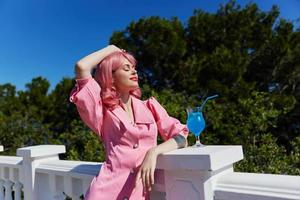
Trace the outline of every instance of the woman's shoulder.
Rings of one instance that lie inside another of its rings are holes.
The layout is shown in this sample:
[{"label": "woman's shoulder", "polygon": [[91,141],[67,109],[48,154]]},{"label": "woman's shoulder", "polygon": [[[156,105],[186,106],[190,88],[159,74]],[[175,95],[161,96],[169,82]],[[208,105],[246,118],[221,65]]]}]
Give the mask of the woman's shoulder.
[{"label": "woman's shoulder", "polygon": [[142,104],[149,108],[150,108],[157,105],[158,104],[159,104],[155,97],[153,96],[151,96],[145,99],[138,98],[138,97],[133,96],[131,97],[135,99],[134,100],[133,103],[136,104]]},{"label": "woman's shoulder", "polygon": [[143,103],[149,108],[151,109],[149,110],[154,110],[161,109],[162,107],[162,106],[159,102],[156,97],[152,96],[150,96],[150,97],[144,100]]},{"label": "woman's shoulder", "polygon": [[149,103],[158,102],[156,98],[153,96],[151,96],[141,101],[145,102],[143,103]]}]

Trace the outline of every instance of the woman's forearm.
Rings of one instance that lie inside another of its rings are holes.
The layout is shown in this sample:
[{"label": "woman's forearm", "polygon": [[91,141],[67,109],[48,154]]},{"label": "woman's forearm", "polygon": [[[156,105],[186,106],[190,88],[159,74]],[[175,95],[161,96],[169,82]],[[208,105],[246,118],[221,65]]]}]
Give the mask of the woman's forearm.
[{"label": "woman's forearm", "polygon": [[153,148],[153,150],[155,153],[157,155],[171,151],[177,149],[187,147],[187,139],[180,135],[178,135],[178,137],[176,136],[172,138],[171,138],[164,142],[160,144]]},{"label": "woman's forearm", "polygon": [[79,79],[85,78],[91,75],[91,70],[97,66],[106,56],[115,51],[121,51],[120,49],[113,45],[110,45],[106,47],[90,54],[84,57],[77,62],[75,66],[76,78]]}]

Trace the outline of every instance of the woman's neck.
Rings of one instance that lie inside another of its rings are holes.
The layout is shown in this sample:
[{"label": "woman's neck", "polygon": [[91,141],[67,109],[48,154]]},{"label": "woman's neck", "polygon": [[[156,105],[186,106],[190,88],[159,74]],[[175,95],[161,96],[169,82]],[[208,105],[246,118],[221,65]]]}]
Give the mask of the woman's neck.
[{"label": "woman's neck", "polygon": [[128,93],[121,93],[120,96],[121,101],[124,105],[125,104],[129,103],[130,98],[130,94]]}]

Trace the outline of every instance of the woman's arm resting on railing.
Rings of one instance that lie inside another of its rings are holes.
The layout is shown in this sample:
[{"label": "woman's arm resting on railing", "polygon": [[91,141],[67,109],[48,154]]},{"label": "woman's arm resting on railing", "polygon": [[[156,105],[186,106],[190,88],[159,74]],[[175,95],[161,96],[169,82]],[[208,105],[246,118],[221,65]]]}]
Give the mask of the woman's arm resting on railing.
[{"label": "woman's arm resting on railing", "polygon": [[187,140],[183,135],[179,134],[173,137],[173,138],[176,142],[178,146],[178,148],[182,148],[187,147]]},{"label": "woman's arm resting on railing", "polygon": [[157,155],[171,151],[177,149],[187,147],[187,140],[183,135],[179,134],[177,135],[176,135],[164,142],[160,144],[153,148],[153,150],[155,153]]}]

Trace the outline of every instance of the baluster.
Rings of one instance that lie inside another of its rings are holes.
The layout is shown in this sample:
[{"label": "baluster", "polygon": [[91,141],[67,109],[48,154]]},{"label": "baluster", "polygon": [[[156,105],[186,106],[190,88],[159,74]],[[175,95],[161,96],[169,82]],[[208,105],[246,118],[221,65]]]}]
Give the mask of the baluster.
[{"label": "baluster", "polygon": [[81,180],[77,178],[73,178],[72,181],[73,185],[72,183],[72,189],[73,193],[72,196],[72,200],[80,200],[80,197],[82,193],[82,182]]},{"label": "baluster", "polygon": [[21,182],[17,181],[16,181],[13,187],[13,188],[15,192],[14,200],[21,200],[21,197],[23,185]]},{"label": "baluster", "polygon": [[58,192],[54,197],[55,200],[65,200],[66,196],[62,191],[58,191]]},{"label": "baluster", "polygon": [[91,182],[91,179],[87,179],[85,177],[82,181],[83,185],[83,190],[82,188],[83,192],[83,195],[85,195],[85,193],[89,187]]},{"label": "baluster", "polygon": [[3,178],[4,180],[9,179],[9,168],[8,167],[4,167],[3,170]]},{"label": "baluster", "polygon": [[[13,192],[13,186],[16,180],[14,176],[14,168],[9,167],[8,170],[8,181],[9,179],[12,183],[12,187],[11,188]],[[10,192],[10,193],[12,197],[12,192]],[[7,193],[6,194],[7,196]]]},{"label": "baluster", "polygon": [[[1,179],[0,180],[0,200],[4,200],[4,186],[5,180]],[[2,167],[1,169],[3,169]]]},{"label": "baluster", "polygon": [[8,179],[12,181],[15,181],[14,172],[14,168],[8,168]]},{"label": "baluster", "polygon": [[61,200],[61,199],[65,200],[66,196],[63,192],[64,190],[64,177],[59,175],[58,175],[54,177],[54,179],[55,183],[54,181],[56,192],[54,193],[55,195],[55,199],[57,200]]},{"label": "baluster", "polygon": [[72,188],[72,177],[67,175],[67,176],[64,177],[64,191],[66,194],[67,195],[70,197],[74,196],[73,195]]},{"label": "baluster", "polygon": [[56,188],[56,176],[53,174],[49,174],[49,183],[51,194],[53,194],[54,199],[56,196],[57,195],[58,195]]},{"label": "baluster", "polygon": [[3,179],[4,177],[4,168],[2,167],[0,167],[0,178]]},{"label": "baluster", "polygon": [[19,171],[19,169],[18,168],[14,168],[13,171],[13,179],[12,180],[16,181],[14,182],[20,181],[21,182]]},{"label": "baluster", "polygon": [[12,188],[13,182],[7,179],[7,181],[6,179],[4,185],[5,191],[5,195],[4,200],[12,200]]}]

